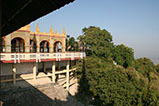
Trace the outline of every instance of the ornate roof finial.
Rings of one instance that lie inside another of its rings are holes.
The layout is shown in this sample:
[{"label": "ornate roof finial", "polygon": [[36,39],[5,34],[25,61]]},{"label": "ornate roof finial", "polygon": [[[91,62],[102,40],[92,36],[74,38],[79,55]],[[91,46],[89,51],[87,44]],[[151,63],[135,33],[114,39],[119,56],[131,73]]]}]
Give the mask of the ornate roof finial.
[{"label": "ornate roof finial", "polygon": [[40,32],[39,27],[39,25],[37,23],[36,32],[39,33]]},{"label": "ornate roof finial", "polygon": [[63,28],[63,33],[62,34],[66,35],[65,28],[64,26]]},{"label": "ornate roof finial", "polygon": [[57,28],[55,31],[56,35],[57,33]]},{"label": "ornate roof finial", "polygon": [[53,34],[53,30],[51,25],[50,32],[48,33]]}]

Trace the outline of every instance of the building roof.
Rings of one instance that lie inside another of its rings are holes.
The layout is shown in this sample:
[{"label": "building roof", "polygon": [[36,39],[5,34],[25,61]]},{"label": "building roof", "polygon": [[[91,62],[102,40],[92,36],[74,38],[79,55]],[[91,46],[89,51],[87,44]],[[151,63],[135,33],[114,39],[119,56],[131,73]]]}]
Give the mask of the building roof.
[{"label": "building roof", "polygon": [[75,1],[73,0],[15,0],[3,0],[2,3],[2,19],[1,32],[1,36],[4,36],[26,25],[39,18],[55,10],[60,8],[69,3]]},{"label": "building roof", "polygon": [[65,37],[66,36],[65,27],[63,27],[63,31],[62,34],[59,34],[57,31],[57,30],[56,28],[56,33],[55,31],[54,33],[51,25],[50,32],[49,33],[45,32],[41,33],[43,32],[40,32],[39,27],[39,25],[37,24],[35,32],[32,32],[30,29],[30,24],[26,25],[15,31],[24,31],[25,32],[26,31],[31,33],[29,34],[35,35],[33,34],[37,35],[35,34],[42,35],[48,35],[57,36],[61,36]]}]

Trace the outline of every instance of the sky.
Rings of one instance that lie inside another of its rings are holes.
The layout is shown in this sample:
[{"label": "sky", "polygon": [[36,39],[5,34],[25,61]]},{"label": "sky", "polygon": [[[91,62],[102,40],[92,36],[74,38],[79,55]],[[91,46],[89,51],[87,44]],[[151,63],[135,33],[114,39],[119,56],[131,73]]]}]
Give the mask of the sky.
[{"label": "sky", "polygon": [[84,27],[95,26],[99,27],[102,29],[106,29],[112,35],[114,44],[116,45],[121,44],[123,44],[134,49],[134,52],[135,58],[143,57],[147,57],[151,59],[155,64],[159,63],[159,0],[75,0],[74,2],[67,5],[55,11],[50,13],[47,15],[42,17],[31,23],[31,30],[34,32],[36,28],[36,25],[39,24],[39,28],[41,32],[49,32],[51,26],[53,26],[53,30],[57,29],[57,32],[62,33],[63,27],[65,27],[66,33],[68,35],[72,36],[76,38],[80,35],[82,34],[82,30]]}]

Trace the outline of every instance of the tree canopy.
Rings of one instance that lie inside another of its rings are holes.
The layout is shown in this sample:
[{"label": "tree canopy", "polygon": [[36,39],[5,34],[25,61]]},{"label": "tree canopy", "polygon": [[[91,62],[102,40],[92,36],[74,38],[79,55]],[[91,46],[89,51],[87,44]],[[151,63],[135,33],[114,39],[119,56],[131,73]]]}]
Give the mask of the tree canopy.
[{"label": "tree canopy", "polygon": [[92,26],[83,29],[83,35],[78,36],[78,40],[84,45],[86,49],[87,57],[83,61],[81,60],[76,66],[77,68],[76,75],[78,79],[79,87],[78,91],[79,91],[77,95],[80,95],[82,99],[86,97],[90,97],[85,101],[92,103],[97,106],[159,106],[159,77],[157,73],[159,72],[159,65],[155,66],[151,60],[147,58],[141,58],[134,60],[134,54],[133,49],[126,46],[122,44],[120,45],[114,45],[112,41],[112,37],[109,32],[104,29],[102,31],[99,27]]},{"label": "tree canopy", "polygon": [[70,37],[72,38],[67,38],[66,41],[66,50],[69,51],[78,51],[79,50],[79,46],[77,40],[76,42],[74,37]]},{"label": "tree canopy", "polygon": [[143,58],[136,59],[135,64],[135,69],[144,75],[144,77],[145,77],[149,78],[150,81],[150,75],[151,72],[156,73],[156,71],[155,66],[151,60],[145,57]]},{"label": "tree canopy", "polygon": [[157,64],[156,66],[156,70],[159,74],[159,64]]},{"label": "tree canopy", "polygon": [[126,68],[133,65],[134,61],[134,54],[133,49],[129,48],[122,44],[121,45],[117,45],[114,50],[114,55],[113,55],[115,63],[116,61],[117,63],[118,64]]},{"label": "tree canopy", "polygon": [[83,28],[83,35],[79,37],[79,38],[86,48],[86,51],[87,55],[95,55],[100,56],[104,58],[108,58],[107,59],[112,56],[113,45],[112,41],[112,37],[109,32],[104,29],[102,31],[99,27],[91,26],[88,28]]},{"label": "tree canopy", "polygon": [[[141,75],[134,69],[127,69],[121,68],[116,66],[110,62],[106,62],[101,59],[97,57],[95,58],[91,56],[92,57],[88,57],[84,60],[84,64],[82,61],[78,64],[77,72],[78,78],[80,83],[79,84],[80,94],[86,94],[96,99],[93,100],[94,104],[94,105],[101,106],[113,105],[116,106],[137,106],[135,105],[143,106],[143,105],[147,106],[151,105],[154,106],[158,106],[159,104],[159,100],[158,102],[159,97],[158,93],[152,89],[147,87],[146,82],[142,80],[142,75]],[[133,72],[128,72],[131,70]],[[83,67],[80,66],[84,65],[83,66]]]}]

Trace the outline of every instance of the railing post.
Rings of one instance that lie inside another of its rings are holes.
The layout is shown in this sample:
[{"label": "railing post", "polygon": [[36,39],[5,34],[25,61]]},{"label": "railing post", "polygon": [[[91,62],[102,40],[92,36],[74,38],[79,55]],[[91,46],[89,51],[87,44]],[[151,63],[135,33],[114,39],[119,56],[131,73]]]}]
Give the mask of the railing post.
[{"label": "railing post", "polygon": [[14,63],[16,63],[16,53],[14,53]]},{"label": "railing post", "polygon": [[39,53],[38,52],[38,57],[40,63],[41,61],[41,57]]},{"label": "railing post", "polygon": [[20,54],[18,52],[18,63],[20,63]]}]

